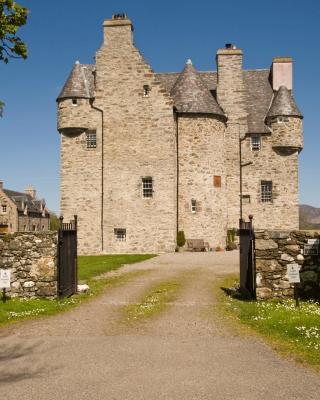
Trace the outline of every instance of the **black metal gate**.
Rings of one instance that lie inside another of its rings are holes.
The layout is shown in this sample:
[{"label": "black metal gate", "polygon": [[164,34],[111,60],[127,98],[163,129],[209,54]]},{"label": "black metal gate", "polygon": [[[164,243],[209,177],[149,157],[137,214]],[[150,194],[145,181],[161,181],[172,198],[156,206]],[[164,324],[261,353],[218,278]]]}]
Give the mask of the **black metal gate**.
[{"label": "black metal gate", "polygon": [[58,233],[58,244],[59,242],[58,251],[58,294],[60,298],[63,297],[70,296],[77,292],[77,216],[74,216],[74,219],[68,223],[63,223],[63,217],[60,217],[60,227]]},{"label": "black metal gate", "polygon": [[244,220],[240,220],[239,228],[240,246],[240,290],[242,294],[245,298],[252,299],[256,299],[256,277],[255,254],[255,238],[253,224],[253,218],[251,215],[249,216],[250,222],[245,222]]}]

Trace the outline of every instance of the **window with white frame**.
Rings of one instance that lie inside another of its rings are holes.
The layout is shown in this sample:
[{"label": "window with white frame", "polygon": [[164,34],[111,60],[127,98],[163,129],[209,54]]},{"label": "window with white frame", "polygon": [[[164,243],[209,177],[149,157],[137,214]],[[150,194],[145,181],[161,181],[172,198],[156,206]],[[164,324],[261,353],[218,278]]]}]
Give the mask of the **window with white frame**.
[{"label": "window with white frame", "polygon": [[272,181],[261,181],[261,201],[264,202],[272,202]]},{"label": "window with white frame", "polygon": [[116,240],[119,241],[125,241],[126,239],[126,229],[122,228],[115,228],[114,231],[114,235]]},{"label": "window with white frame", "polygon": [[251,150],[260,151],[261,149],[261,136],[259,135],[252,135],[251,138]]},{"label": "window with white frame", "polygon": [[1,208],[1,212],[3,213],[7,213],[7,205],[2,205]]},{"label": "window with white frame", "polygon": [[153,181],[152,177],[146,177],[142,178],[142,194],[143,198],[152,198],[153,196]]},{"label": "window with white frame", "polygon": [[193,199],[191,201],[191,212],[194,213],[196,212],[196,205],[197,207],[196,201],[197,200]]},{"label": "window with white frame", "polygon": [[86,134],[86,142],[87,148],[96,148],[97,146],[97,144],[96,131],[88,131]]}]

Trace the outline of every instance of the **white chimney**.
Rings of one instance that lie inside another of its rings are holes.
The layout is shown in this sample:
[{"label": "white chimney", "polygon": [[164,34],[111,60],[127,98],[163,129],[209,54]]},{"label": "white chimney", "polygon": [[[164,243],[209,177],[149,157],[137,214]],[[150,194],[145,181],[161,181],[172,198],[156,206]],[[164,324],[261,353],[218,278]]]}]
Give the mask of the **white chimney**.
[{"label": "white chimney", "polygon": [[278,90],[280,86],[286,86],[288,90],[292,90],[292,57],[274,57],[272,64],[272,86],[274,91]]}]

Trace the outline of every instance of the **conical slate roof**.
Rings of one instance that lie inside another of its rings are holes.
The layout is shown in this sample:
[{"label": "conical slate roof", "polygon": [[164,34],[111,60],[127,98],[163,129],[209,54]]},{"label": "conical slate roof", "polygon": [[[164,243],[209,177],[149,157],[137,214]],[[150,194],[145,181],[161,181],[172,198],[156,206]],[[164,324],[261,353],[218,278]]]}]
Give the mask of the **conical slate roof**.
[{"label": "conical slate roof", "polygon": [[173,87],[172,86],[171,95],[174,100],[175,106],[178,112],[187,113],[199,113],[219,115],[220,116],[226,118],[222,110],[210,92],[197,70],[193,66],[191,60],[188,60],[184,69],[179,76]]},{"label": "conical slate roof", "polygon": [[291,93],[286,86],[280,86],[278,92],[274,95],[271,106],[267,114],[266,119],[278,116],[293,116],[302,118],[303,117],[297,106]]},{"label": "conical slate roof", "polygon": [[94,92],[92,75],[94,67],[93,65],[82,65],[77,60],[61,92],[58,97],[58,99],[69,98],[91,98],[94,96],[93,93]]}]

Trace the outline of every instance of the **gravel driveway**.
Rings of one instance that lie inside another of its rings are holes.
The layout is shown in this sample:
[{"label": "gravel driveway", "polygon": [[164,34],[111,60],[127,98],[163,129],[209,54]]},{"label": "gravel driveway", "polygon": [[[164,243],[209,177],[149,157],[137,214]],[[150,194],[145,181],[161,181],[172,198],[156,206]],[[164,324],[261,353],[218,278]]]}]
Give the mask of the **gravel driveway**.
[{"label": "gravel driveway", "polygon": [[[223,253],[188,253],[166,254],[144,262],[125,267],[116,273],[124,274],[131,271],[147,270],[145,274],[137,275],[123,285],[106,290],[103,295],[68,312],[56,316],[9,326],[0,330],[0,391],[2,399],[38,399],[42,400],[87,399],[119,400],[136,399],[152,400],[157,399],[180,400],[223,399],[320,399],[320,375],[281,358],[266,345],[252,337],[241,337],[233,333],[214,312],[215,301],[212,288],[217,277],[237,270],[238,252]],[[158,282],[174,279],[186,275],[187,279],[177,300],[162,314],[141,324],[129,327],[122,322],[121,312],[123,305],[133,303],[139,300],[147,288]]]}]

